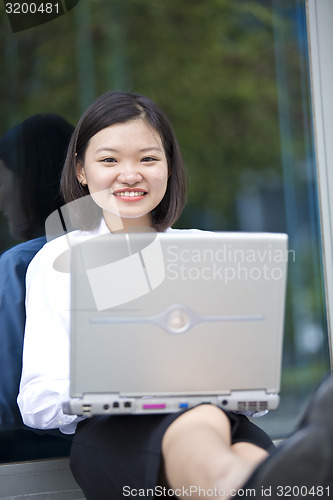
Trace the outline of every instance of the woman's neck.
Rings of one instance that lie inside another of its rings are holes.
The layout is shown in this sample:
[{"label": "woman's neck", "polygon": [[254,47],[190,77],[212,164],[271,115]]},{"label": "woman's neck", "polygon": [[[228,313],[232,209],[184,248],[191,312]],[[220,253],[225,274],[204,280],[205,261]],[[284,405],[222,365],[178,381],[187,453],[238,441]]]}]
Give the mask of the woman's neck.
[{"label": "woman's neck", "polygon": [[150,213],[143,216],[139,218],[122,218],[113,214],[109,212],[103,212],[103,216],[106,224],[110,232],[131,232],[135,231],[139,232],[147,230],[147,228],[152,228],[152,218]]}]

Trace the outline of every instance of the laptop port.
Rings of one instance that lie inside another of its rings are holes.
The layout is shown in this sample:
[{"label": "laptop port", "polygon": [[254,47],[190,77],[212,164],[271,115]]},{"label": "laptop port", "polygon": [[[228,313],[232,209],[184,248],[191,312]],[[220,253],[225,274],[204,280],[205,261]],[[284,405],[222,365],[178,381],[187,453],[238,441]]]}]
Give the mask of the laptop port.
[{"label": "laptop port", "polygon": [[130,408],[132,405],[132,403],[128,401],[124,402],[124,407],[126,408]]},{"label": "laptop port", "polygon": [[119,406],[120,406],[118,401],[113,402],[113,406],[112,404],[113,408],[119,408]]},{"label": "laptop port", "polygon": [[161,404],[158,403],[154,404],[143,404],[142,407],[143,409],[148,410],[157,410],[164,409],[166,408],[166,404]]},{"label": "laptop port", "polygon": [[109,404],[104,404],[103,407],[103,409],[107,411],[107,409],[108,411],[110,407]]},{"label": "laptop port", "polygon": [[91,412],[91,405],[89,404],[83,404],[82,407],[82,413],[84,414],[88,414],[88,416]]}]

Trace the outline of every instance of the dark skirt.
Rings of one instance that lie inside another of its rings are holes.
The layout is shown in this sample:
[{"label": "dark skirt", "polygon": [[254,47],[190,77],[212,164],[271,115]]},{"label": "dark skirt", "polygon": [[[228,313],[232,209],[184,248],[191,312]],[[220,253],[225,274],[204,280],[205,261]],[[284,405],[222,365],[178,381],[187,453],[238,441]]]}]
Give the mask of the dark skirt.
[{"label": "dark skirt", "polygon": [[[76,431],[73,442],[70,461],[72,473],[83,491],[87,500],[122,500],[133,497],[135,493],[140,496],[139,490],[144,491],[146,497],[154,498],[155,487],[161,483],[161,445],[163,436],[166,430],[173,421],[184,412],[162,415],[108,416],[93,417],[80,422]],[[265,432],[250,422],[246,416],[229,412],[225,412],[229,418],[231,425],[232,443],[241,442],[249,442],[267,450],[273,446],[272,442]]]}]

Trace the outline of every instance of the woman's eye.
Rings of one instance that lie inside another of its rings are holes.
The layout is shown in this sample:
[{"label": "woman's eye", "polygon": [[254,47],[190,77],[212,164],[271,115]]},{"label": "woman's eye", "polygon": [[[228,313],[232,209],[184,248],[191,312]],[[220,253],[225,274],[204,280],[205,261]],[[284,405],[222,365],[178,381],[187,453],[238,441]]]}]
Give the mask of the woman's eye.
[{"label": "woman's eye", "polygon": [[108,157],[109,158],[104,158],[102,161],[102,162],[107,163],[116,163],[116,159],[111,157],[110,158]]},{"label": "woman's eye", "polygon": [[151,162],[156,161],[156,158],[148,156],[141,159],[143,160],[140,161],[145,162]]}]

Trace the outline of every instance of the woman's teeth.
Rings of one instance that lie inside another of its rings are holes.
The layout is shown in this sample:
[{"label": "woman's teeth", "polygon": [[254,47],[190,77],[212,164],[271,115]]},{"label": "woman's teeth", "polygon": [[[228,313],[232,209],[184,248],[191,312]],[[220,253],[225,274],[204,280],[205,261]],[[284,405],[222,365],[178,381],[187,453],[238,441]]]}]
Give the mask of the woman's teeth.
[{"label": "woman's teeth", "polygon": [[145,192],[141,191],[129,191],[131,192],[126,191],[124,192],[119,192],[114,193],[115,196],[132,197],[138,196],[142,196],[146,194]]}]

